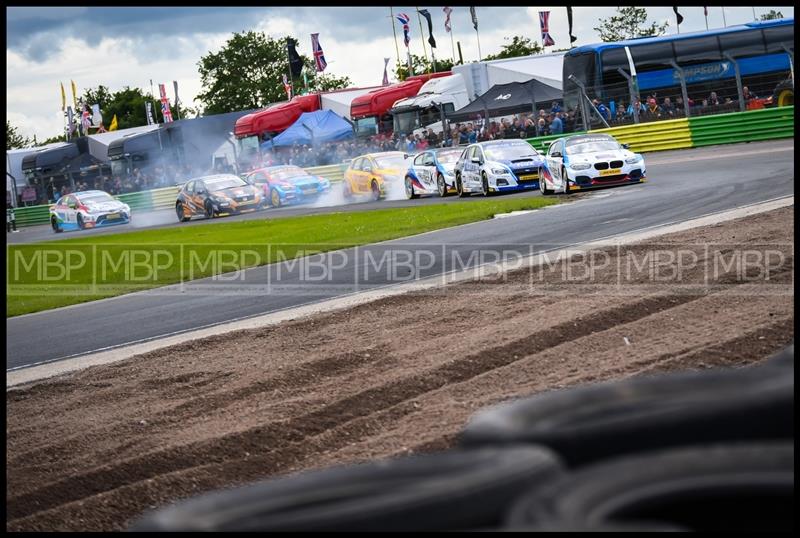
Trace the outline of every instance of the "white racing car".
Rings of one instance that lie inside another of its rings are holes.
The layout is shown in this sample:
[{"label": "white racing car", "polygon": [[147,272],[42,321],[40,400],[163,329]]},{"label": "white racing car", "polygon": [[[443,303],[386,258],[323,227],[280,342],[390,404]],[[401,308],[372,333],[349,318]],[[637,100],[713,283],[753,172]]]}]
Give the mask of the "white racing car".
[{"label": "white racing car", "polygon": [[643,156],[629,151],[626,145],[620,145],[612,136],[603,134],[587,134],[560,138],[552,142],[539,173],[540,181],[539,186],[543,195],[558,192],[566,193],[598,187],[646,182],[646,170]]},{"label": "white racing car", "polygon": [[127,204],[115,199],[106,192],[98,190],[89,190],[65,195],[60,198],[56,204],[50,206],[50,221],[54,232],[59,233],[65,230],[80,230],[129,223],[131,219],[131,209]]},{"label": "white racing car", "polygon": [[485,196],[499,192],[509,192],[534,189],[539,187],[539,174],[544,158],[525,140],[510,139],[481,142],[469,145],[459,158],[455,165],[456,187],[458,194],[463,197],[475,192],[481,193]]}]

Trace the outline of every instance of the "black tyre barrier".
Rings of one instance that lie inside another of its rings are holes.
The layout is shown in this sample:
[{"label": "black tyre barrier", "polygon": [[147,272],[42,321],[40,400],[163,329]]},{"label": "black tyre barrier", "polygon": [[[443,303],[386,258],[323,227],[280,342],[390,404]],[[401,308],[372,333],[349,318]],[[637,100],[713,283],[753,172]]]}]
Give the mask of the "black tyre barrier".
[{"label": "black tyre barrier", "polygon": [[459,439],[461,446],[468,447],[529,443],[545,445],[557,452],[572,467],[623,454],[676,446],[731,441],[794,438],[793,390],[794,386],[793,369],[764,366],[724,369],[634,378],[571,388],[504,403],[476,413],[467,424]]},{"label": "black tyre barrier", "polygon": [[555,454],[543,447],[522,446],[465,450],[387,460],[307,472],[263,482],[242,488],[217,492],[191,499],[149,514],[131,526],[130,531],[261,531],[290,530],[294,531],[443,530],[500,525],[511,502],[534,485],[555,480],[562,475],[563,467]]},{"label": "black tyre barrier", "polygon": [[793,527],[794,449],[793,442],[765,442],[759,443],[688,447],[625,457],[586,467],[566,475],[558,482],[537,488],[517,501],[508,514],[507,524],[511,527],[562,525],[587,528],[621,524],[636,524],[646,526],[648,521],[681,527],[696,531],[791,531]]}]

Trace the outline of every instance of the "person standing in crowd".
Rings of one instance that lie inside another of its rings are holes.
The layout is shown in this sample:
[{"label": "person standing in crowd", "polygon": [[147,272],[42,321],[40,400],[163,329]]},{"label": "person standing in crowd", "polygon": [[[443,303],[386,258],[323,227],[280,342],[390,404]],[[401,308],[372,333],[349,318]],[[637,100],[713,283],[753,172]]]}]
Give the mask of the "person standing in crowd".
[{"label": "person standing in crowd", "polygon": [[467,135],[468,143],[472,144],[477,142],[477,133],[472,123],[469,123],[467,127]]},{"label": "person standing in crowd", "polygon": [[673,119],[675,118],[677,114],[675,106],[672,103],[670,97],[665,97],[663,103],[661,107],[663,112],[663,114],[666,118]]},{"label": "person standing in crowd", "polygon": [[405,152],[411,154],[415,152],[416,146],[414,138],[412,134],[407,135],[406,143]]},{"label": "person standing in crowd", "polygon": [[592,102],[598,112],[603,118],[606,122],[610,122],[611,118],[610,112],[607,106],[598,100],[600,99],[595,98]]},{"label": "person standing in crowd", "polygon": [[751,92],[747,86],[744,86],[742,89],[743,99],[744,97],[745,102],[747,102],[754,99],[758,99],[758,96]]},{"label": "person standing in crowd", "polygon": [[557,102],[559,101],[553,101],[551,105],[551,114],[555,114],[561,112],[562,112],[562,110],[561,105]]},{"label": "person standing in crowd", "polygon": [[630,118],[634,118],[634,111],[637,107],[641,116],[646,112],[646,108],[642,102],[641,104],[640,97],[636,96],[634,102],[629,105],[627,109],[626,113]]},{"label": "person standing in crowd", "polygon": [[645,113],[646,119],[651,120],[656,120],[661,118],[663,112],[661,108],[658,104],[655,97],[650,97],[648,100],[648,104]]},{"label": "person standing in crowd", "polygon": [[551,121],[550,128],[550,133],[554,135],[559,135],[563,133],[563,126],[562,115],[560,111],[557,111]]},{"label": "person standing in crowd", "polygon": [[545,136],[548,134],[546,124],[546,122],[544,118],[539,118],[537,121],[537,137]]},{"label": "person standing in crowd", "polygon": [[709,98],[707,100],[707,106],[717,106],[721,105],[721,102],[716,92],[712,91],[710,94]]}]

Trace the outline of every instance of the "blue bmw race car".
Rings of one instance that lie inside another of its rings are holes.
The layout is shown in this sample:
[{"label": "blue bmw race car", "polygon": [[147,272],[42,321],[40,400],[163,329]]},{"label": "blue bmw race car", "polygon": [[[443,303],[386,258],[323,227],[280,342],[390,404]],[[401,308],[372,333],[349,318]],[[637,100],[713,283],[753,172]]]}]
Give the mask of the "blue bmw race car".
[{"label": "blue bmw race car", "polygon": [[456,188],[460,196],[465,196],[477,191],[487,197],[490,193],[539,189],[539,171],[544,161],[541,154],[524,140],[496,140],[471,144],[463,152],[455,166]]}]

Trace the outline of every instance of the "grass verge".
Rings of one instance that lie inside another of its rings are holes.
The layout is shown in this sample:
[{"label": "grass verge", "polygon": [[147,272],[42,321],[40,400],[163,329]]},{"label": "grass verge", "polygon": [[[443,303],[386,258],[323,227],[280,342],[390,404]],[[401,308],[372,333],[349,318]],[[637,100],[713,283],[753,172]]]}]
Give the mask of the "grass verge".
[{"label": "grass verge", "polygon": [[7,318],[192,280],[321,252],[373,243],[492,218],[495,214],[539,208],[556,203],[557,199],[536,197],[510,200],[494,199],[471,203],[439,204],[396,209],[324,214],[276,219],[255,220],[222,222],[212,226],[187,226],[93,237],[82,237],[46,243],[8,245],[7,250]]}]

